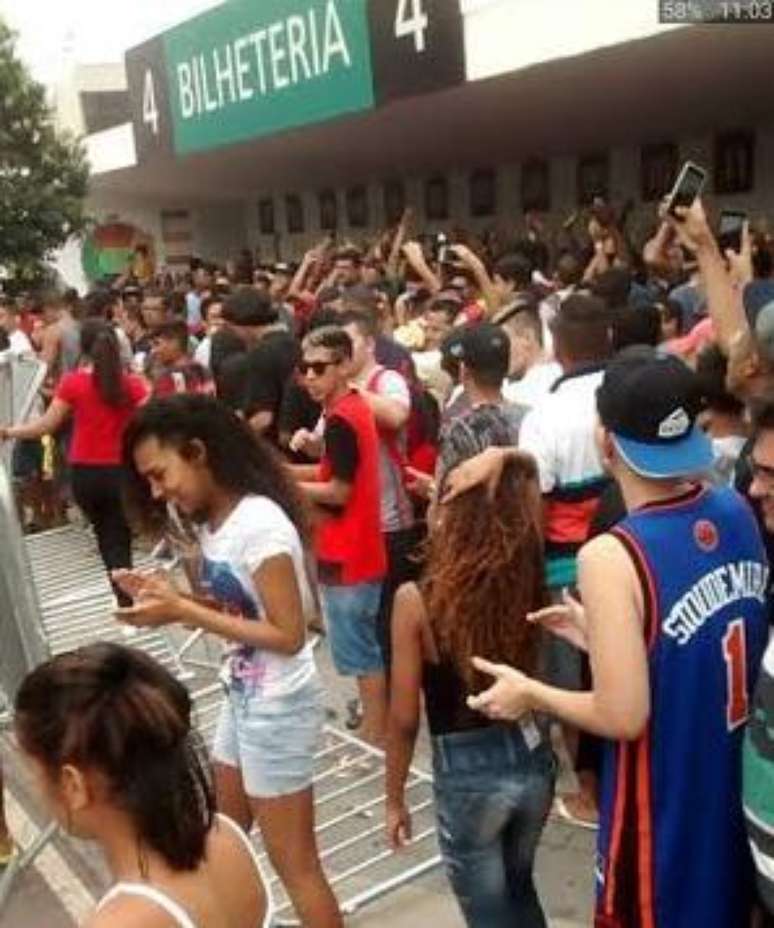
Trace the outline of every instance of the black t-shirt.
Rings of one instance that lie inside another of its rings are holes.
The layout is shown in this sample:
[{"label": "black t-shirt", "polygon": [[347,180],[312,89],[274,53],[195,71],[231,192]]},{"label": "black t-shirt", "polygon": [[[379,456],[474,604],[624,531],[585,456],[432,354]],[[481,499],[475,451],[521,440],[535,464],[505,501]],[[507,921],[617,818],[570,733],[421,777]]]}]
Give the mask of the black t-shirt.
[{"label": "black t-shirt", "polygon": [[359,453],[356,432],[349,423],[338,417],[333,417],[326,425],[324,438],[327,456],[330,462],[333,477],[347,483],[353,483],[359,462]]},{"label": "black t-shirt", "polygon": [[[300,429],[314,430],[319,420],[321,413],[321,405],[313,400],[306,389],[292,377],[286,387],[280,412],[278,426],[279,432],[287,441]],[[311,459],[306,455],[292,452],[285,447],[286,454],[294,461],[300,463],[310,463]]]},{"label": "black t-shirt", "polygon": [[296,339],[285,330],[267,333],[255,347],[246,352],[227,359],[222,366],[219,387],[223,387],[222,400],[249,419],[260,412],[272,412],[272,422],[263,436],[276,445],[279,433],[279,417],[285,391],[299,361],[299,348]]},{"label": "black t-shirt", "polygon": [[245,354],[245,345],[241,338],[227,328],[223,328],[216,331],[213,335],[211,341],[210,368],[216,380],[220,379],[222,369],[226,361],[237,355]]},{"label": "black t-shirt", "polygon": [[244,342],[234,333],[226,329],[220,329],[212,336],[210,362],[210,367],[215,381],[217,398],[234,410],[241,409],[242,376],[243,372],[241,367],[237,362],[239,358],[243,358],[246,354]]},{"label": "black t-shirt", "polygon": [[[354,480],[360,458],[356,432],[349,423],[338,417],[332,417],[326,424],[324,436],[326,454],[330,462],[332,475],[336,479],[351,484]],[[318,566],[319,579],[321,583],[338,584],[342,583],[342,564],[333,562],[319,561]],[[334,515],[339,513],[343,507],[323,504],[322,509]]]}]

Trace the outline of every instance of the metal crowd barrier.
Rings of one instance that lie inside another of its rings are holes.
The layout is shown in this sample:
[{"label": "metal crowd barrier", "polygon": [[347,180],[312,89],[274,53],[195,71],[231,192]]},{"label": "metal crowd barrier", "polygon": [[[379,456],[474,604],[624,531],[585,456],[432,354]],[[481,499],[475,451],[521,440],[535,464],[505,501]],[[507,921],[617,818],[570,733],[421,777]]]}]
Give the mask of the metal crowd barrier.
[{"label": "metal crowd barrier", "polygon": [[[315,831],[322,864],[344,915],[352,915],[362,908],[439,866],[441,861],[437,846],[431,775],[415,768],[411,768],[406,786],[406,801],[412,816],[414,837],[399,854],[393,853],[386,843],[384,822],[385,778],[384,754],[346,733],[329,726],[325,728],[323,748],[315,755]],[[272,873],[258,833],[254,836],[264,868],[270,875],[268,881],[274,907],[274,924],[278,927],[301,925],[277,876]]]},{"label": "metal crowd barrier", "polygon": [[[224,695],[217,674],[222,645],[208,636],[154,629],[127,631],[113,619],[114,598],[90,530],[74,525],[24,537],[17,516],[8,468],[0,462],[0,695],[8,724],[13,696],[25,673],[50,656],[95,641],[114,641],[145,650],[188,685],[194,700],[197,726],[210,743]],[[323,746],[315,758],[315,802],[316,828],[323,864],[345,914],[350,914],[439,865],[432,802],[431,777],[413,768],[407,786],[407,798],[414,817],[415,838],[401,855],[392,854],[384,842],[384,754],[336,728],[326,726]],[[42,379],[42,372],[28,363],[12,362],[0,355],[0,424],[23,420],[28,414]],[[52,823],[16,856],[0,877],[0,913],[18,873],[32,864],[58,831]],[[277,927],[298,925],[291,905],[276,875],[269,875]],[[137,556],[138,568],[155,564],[153,553]],[[266,858],[256,834],[259,851]]]},{"label": "metal crowd barrier", "polygon": [[[11,450],[10,443],[1,443],[0,448],[0,567],[0,699],[2,716],[8,714],[12,698],[19,684],[28,671],[46,658],[48,651],[23,536],[16,514],[12,481],[10,475]],[[0,354],[0,427],[22,420],[28,415],[45,375],[45,366],[34,360],[18,360],[7,352]]]},{"label": "metal crowd barrier", "polygon": [[[10,476],[11,450],[6,444],[0,447],[0,729],[7,729],[11,722],[11,710],[15,692],[26,674],[50,654],[43,629],[42,619],[24,539],[16,513],[12,481]],[[0,355],[0,426],[23,420],[28,415],[45,375],[45,366],[33,360],[20,361],[7,352]],[[54,835],[57,828],[52,824],[42,831],[30,846],[20,851],[0,875],[0,911],[19,872],[29,866]]]}]

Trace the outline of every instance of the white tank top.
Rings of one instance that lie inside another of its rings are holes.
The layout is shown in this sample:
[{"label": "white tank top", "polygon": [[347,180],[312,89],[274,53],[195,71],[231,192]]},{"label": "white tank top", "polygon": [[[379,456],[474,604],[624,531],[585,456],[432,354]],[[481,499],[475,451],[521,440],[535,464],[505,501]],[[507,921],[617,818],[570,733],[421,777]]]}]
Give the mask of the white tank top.
[{"label": "white tank top", "polygon": [[[125,895],[143,898],[165,911],[177,924],[181,928],[200,928],[180,904],[163,891],[146,883],[120,882],[111,888],[103,897],[97,905],[97,912],[118,896]],[[258,880],[263,887],[267,901],[267,912],[264,920],[259,928],[269,928],[272,916],[270,896],[261,868],[257,853],[249,838],[238,825],[225,815],[218,813],[216,817],[218,822],[230,829],[240,840],[249,853],[254,863]]]}]

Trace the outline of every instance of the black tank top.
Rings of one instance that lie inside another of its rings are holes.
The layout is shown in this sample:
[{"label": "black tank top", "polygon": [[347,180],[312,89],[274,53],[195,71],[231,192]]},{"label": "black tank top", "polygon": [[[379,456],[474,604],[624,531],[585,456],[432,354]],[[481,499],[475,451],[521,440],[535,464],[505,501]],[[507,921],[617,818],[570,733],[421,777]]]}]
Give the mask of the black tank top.
[{"label": "black tank top", "polygon": [[426,711],[430,733],[434,736],[489,727],[494,723],[485,716],[472,710],[465,703],[470,692],[453,663],[447,660],[442,660],[439,664],[424,661],[422,683]]}]

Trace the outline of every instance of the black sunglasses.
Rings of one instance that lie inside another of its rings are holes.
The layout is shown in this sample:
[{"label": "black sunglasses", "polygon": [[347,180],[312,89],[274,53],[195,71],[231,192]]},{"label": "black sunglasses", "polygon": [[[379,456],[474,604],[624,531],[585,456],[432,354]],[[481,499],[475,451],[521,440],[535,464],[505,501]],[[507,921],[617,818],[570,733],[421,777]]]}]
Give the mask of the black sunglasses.
[{"label": "black sunglasses", "polygon": [[298,370],[301,376],[307,376],[310,371],[317,377],[323,376],[329,367],[338,365],[341,361],[317,361],[311,362],[301,361],[298,365]]}]

